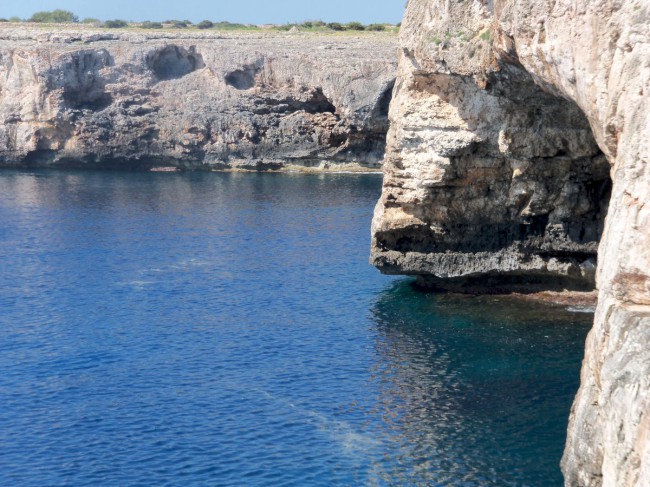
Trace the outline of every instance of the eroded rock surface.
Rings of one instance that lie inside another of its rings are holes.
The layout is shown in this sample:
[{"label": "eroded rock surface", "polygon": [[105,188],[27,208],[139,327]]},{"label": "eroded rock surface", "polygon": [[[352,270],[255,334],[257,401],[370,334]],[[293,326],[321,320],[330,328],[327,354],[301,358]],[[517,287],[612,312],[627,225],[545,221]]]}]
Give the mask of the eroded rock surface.
[{"label": "eroded rock surface", "polygon": [[650,158],[650,5],[645,0],[561,0],[550,2],[410,0],[402,27],[400,65],[391,108],[383,194],[377,206],[372,231],[372,262],[384,272],[419,275],[424,285],[487,292],[518,288],[588,288],[598,281],[599,301],[594,327],[588,339],[580,389],[572,411],[563,466],[567,485],[650,486],[650,176],[648,165]]},{"label": "eroded rock surface", "polygon": [[0,28],[0,164],[7,166],[42,166],[119,167],[145,169],[152,167],[276,169],[294,166],[323,166],[325,162],[343,167],[378,168],[384,153],[388,106],[398,60],[396,37],[386,34],[350,36],[256,33],[155,32],[151,33],[96,31],[85,29],[51,32],[34,29]]}]

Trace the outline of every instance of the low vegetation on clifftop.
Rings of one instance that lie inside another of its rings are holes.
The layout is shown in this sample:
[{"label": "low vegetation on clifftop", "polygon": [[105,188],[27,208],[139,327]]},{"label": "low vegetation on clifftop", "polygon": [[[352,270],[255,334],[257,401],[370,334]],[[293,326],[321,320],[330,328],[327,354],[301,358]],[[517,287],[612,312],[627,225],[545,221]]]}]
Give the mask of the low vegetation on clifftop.
[{"label": "low vegetation on clifftop", "polygon": [[365,31],[376,32],[395,32],[399,31],[400,24],[395,24],[374,23],[366,25],[356,21],[346,23],[334,22],[325,22],[321,20],[309,20],[298,23],[289,23],[280,25],[270,24],[259,25],[236,23],[225,21],[214,22],[206,19],[197,23],[187,20],[142,21],[138,22],[119,19],[100,20],[95,18],[87,18],[81,19],[71,11],[58,9],[51,11],[42,11],[34,13],[29,19],[21,19],[16,17],[6,18],[0,18],[0,22],[25,22],[43,24],[88,24],[109,29],[125,28],[158,29],[195,29],[206,30],[211,29],[218,30],[241,31],[270,30],[289,31],[294,30],[312,32],[352,32],[356,33]]},{"label": "low vegetation on clifftop", "polygon": [[292,35],[274,31],[261,33],[172,30],[150,31],[121,29],[117,31],[57,24],[58,28],[30,23],[0,28],[0,72],[9,74],[0,78],[0,144],[0,167],[85,167],[145,170],[163,166],[188,170],[291,170],[303,168],[378,170],[383,157],[388,126],[388,112],[397,64],[397,36],[386,34],[360,36],[317,34]]}]

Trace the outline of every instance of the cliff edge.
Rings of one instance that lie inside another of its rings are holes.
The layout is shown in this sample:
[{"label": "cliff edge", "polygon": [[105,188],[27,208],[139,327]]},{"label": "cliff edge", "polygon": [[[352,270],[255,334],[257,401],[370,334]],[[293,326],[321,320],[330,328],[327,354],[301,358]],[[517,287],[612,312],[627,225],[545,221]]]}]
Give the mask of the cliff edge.
[{"label": "cliff edge", "polygon": [[552,2],[517,2],[510,0],[409,0],[401,32],[401,55],[391,108],[383,191],[373,219],[371,260],[382,272],[418,275],[421,285],[466,291],[497,292],[505,290],[588,289],[597,284],[599,299],[594,326],[588,337],[579,390],[571,415],[563,466],[567,486],[650,486],[650,204],[650,28],[650,5],[643,0],[560,0]]},{"label": "cliff edge", "polygon": [[349,168],[378,168],[384,155],[388,108],[398,60],[396,36],[388,34],[326,35],[295,33],[247,33],[114,31],[80,27],[54,31],[31,27],[0,26],[0,166],[63,166],[141,169],[162,166],[196,169],[273,169],[332,165]]}]

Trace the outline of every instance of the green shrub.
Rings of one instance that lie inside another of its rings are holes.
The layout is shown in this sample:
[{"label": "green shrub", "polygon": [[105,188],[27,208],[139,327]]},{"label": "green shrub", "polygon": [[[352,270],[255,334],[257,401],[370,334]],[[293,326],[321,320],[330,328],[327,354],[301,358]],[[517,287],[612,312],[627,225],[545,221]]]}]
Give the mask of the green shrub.
[{"label": "green shrub", "polygon": [[327,24],[323,21],[319,20],[314,20],[316,21],[310,21],[313,27],[325,27],[326,25]]},{"label": "green shrub", "polygon": [[88,24],[92,24],[97,23],[97,24],[101,23],[99,19],[93,18],[84,18],[81,22],[81,23]]},{"label": "green shrub", "polygon": [[209,29],[213,27],[214,27],[214,23],[208,20],[203,20],[197,24],[197,28],[200,29]]},{"label": "green shrub", "polygon": [[486,41],[490,40],[491,35],[489,30],[487,30],[481,34],[480,37],[481,39]]},{"label": "green shrub", "polygon": [[108,20],[103,23],[103,26],[107,28],[123,28],[128,26],[128,24],[126,21],[118,19],[114,19],[116,20]]},{"label": "green shrub", "polygon": [[29,20],[30,22],[45,23],[69,23],[78,22],[78,17],[71,12],[66,10],[57,9],[52,11],[42,11],[34,13]]},{"label": "green shrub", "polygon": [[373,31],[384,31],[386,28],[384,24],[378,24],[374,23],[376,24],[371,24],[366,27],[366,30]]},{"label": "green shrub", "polygon": [[16,16],[12,16],[14,17],[10,17],[9,20],[10,22],[19,23],[17,22],[22,22],[22,19]]},{"label": "green shrub", "polygon": [[0,22],[9,22],[9,20],[4,18],[0,18]]},{"label": "green shrub", "polygon": [[365,30],[365,29],[364,25],[359,22],[351,22],[347,24],[346,23],[345,28],[348,30],[352,30],[361,31]]},{"label": "green shrub", "polygon": [[344,29],[343,25],[340,23],[336,22],[332,22],[326,24],[329,29],[336,31],[343,31]]},{"label": "green shrub", "polygon": [[226,21],[221,21],[214,24],[214,27],[221,30],[243,30],[252,28],[249,25],[237,23],[233,23]]},{"label": "green shrub", "polygon": [[157,22],[145,21],[143,22],[142,22],[140,26],[141,28],[150,29],[162,29],[163,27],[162,23]]}]

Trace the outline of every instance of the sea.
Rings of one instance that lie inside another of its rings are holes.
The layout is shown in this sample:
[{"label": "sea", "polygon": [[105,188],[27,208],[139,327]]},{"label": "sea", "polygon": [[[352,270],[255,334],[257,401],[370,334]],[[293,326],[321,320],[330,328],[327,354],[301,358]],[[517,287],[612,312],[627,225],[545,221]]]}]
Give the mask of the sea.
[{"label": "sea", "polygon": [[383,276],[368,263],[371,218],[381,190],[381,174],[155,173],[48,170],[0,171],[0,486],[562,486],[560,466],[569,412],[577,388],[585,338],[593,315],[501,297],[434,294],[416,290],[410,277]]}]

